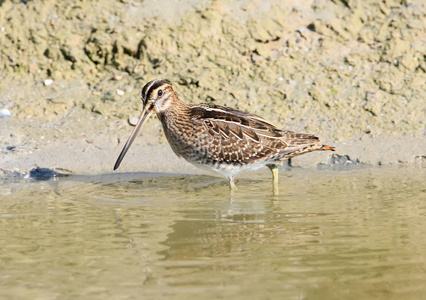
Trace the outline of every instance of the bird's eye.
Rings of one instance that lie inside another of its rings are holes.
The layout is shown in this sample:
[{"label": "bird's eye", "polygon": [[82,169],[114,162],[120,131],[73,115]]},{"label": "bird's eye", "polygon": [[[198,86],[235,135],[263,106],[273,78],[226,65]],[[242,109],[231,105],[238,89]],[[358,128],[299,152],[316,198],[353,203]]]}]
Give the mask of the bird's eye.
[{"label": "bird's eye", "polygon": [[162,96],[163,95],[163,91],[161,90],[158,91],[158,96]]}]

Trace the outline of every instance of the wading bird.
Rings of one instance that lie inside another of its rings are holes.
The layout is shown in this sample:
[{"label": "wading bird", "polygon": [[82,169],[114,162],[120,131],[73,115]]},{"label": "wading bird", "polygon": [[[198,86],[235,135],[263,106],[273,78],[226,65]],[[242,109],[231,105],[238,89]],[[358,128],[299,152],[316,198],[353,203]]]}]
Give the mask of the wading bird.
[{"label": "wading bird", "polygon": [[180,100],[175,93],[170,82],[166,80],[154,80],[147,83],[142,90],[143,111],[134,129],[115,163],[114,170],[118,168],[121,162],[146,120],[155,112],[162,124],[167,139],[175,154],[200,168],[213,170],[228,178],[231,190],[235,187],[234,176],[243,172],[253,171],[265,166],[269,167],[272,172],[274,188],[278,182],[278,170],[277,165],[290,158],[314,151],[337,151],[335,147],[320,144],[319,138],[311,134],[297,133],[279,128],[260,116],[235,109],[212,104],[198,104],[190,105]]}]

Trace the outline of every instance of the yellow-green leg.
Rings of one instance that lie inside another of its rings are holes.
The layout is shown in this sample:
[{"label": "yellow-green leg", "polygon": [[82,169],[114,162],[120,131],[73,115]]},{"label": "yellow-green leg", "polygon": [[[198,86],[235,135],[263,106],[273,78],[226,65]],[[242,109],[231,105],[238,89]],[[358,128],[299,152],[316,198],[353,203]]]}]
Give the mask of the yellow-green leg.
[{"label": "yellow-green leg", "polygon": [[267,165],[270,170],[271,170],[273,178],[273,192],[276,196],[278,193],[278,167],[274,164],[271,164]]},{"label": "yellow-green leg", "polygon": [[232,190],[230,191],[236,190],[236,186],[234,182],[234,177],[232,176],[227,178],[229,179],[230,190]]},{"label": "yellow-green leg", "polygon": [[278,167],[274,164],[269,164],[267,165],[270,170],[271,170],[273,178],[273,184],[276,185],[278,184]]}]

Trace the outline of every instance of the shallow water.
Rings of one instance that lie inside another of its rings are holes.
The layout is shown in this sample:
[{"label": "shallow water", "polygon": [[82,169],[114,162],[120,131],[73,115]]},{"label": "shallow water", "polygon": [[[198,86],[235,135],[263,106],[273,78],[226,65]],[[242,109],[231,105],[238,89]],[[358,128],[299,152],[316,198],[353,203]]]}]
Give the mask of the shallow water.
[{"label": "shallow water", "polygon": [[203,298],[266,299],[420,299],[426,292],[426,169],[371,168],[351,171],[323,171],[294,169],[280,173],[280,195],[272,195],[270,175],[263,173],[237,180],[238,190],[230,197],[226,180],[207,176],[155,176],[151,174],[126,174],[89,177],[78,176],[46,181],[29,180],[18,182],[3,182],[0,186],[0,299],[198,299]]}]

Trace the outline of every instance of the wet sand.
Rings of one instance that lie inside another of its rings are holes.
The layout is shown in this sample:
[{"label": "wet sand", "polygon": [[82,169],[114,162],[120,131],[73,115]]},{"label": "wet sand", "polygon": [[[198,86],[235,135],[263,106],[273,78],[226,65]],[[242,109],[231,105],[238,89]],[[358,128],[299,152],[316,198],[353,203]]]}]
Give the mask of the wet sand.
[{"label": "wet sand", "polygon": [[[154,78],[169,78],[181,99],[191,103],[208,102],[235,107],[261,115],[286,129],[317,134],[324,143],[339,147],[339,154],[372,165],[392,165],[423,166],[426,146],[425,129],[426,100],[425,27],[425,8],[423,3],[406,1],[402,4],[378,1],[369,3],[312,1],[265,2],[243,1],[237,5],[227,1],[177,2],[171,1],[160,10],[155,1],[145,1],[141,4],[131,1],[94,3],[84,0],[78,5],[58,5],[54,1],[19,3],[4,2],[0,7],[0,44],[4,45],[0,57],[0,108],[10,112],[10,118],[0,118],[0,176],[13,172],[26,173],[36,166],[47,168],[63,168],[75,173],[88,174],[111,172],[114,163],[132,128],[127,121],[138,115],[141,109],[140,90],[145,83]],[[153,116],[122,163],[119,171],[174,172],[199,173],[193,166],[177,158],[169,148],[158,120]],[[311,167],[327,162],[328,153],[313,153],[293,160],[295,166]]]}]

